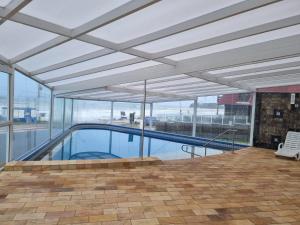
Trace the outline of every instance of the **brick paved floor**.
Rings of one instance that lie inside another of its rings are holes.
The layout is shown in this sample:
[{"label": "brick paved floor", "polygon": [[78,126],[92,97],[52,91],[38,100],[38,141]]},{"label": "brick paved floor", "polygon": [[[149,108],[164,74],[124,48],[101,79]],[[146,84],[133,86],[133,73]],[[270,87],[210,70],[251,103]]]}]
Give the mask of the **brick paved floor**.
[{"label": "brick paved floor", "polygon": [[115,225],[186,224],[233,225],[270,224],[293,225],[300,224],[300,162],[278,158],[275,158],[272,151],[259,149],[240,150],[237,154],[227,154],[203,159],[170,161],[166,162],[162,165],[138,167],[131,169],[58,170],[29,172],[14,171],[0,173],[0,224],[7,225],[25,225],[34,224],[38,225],[51,224],[86,224]]}]

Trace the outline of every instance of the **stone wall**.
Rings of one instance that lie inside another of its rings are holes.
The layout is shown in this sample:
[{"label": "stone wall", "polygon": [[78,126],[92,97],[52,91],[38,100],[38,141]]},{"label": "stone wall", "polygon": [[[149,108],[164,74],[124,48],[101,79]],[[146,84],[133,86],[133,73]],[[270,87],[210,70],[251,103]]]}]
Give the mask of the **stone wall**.
[{"label": "stone wall", "polygon": [[[297,108],[297,104],[300,104],[300,94],[296,94],[296,105],[290,105],[291,98],[291,94],[287,93],[257,93],[256,108],[255,130],[254,135],[254,142],[255,146],[271,148],[276,149],[278,145],[278,142],[283,142],[285,138],[286,134],[289,130],[300,131],[300,107]],[[282,113],[282,118],[276,118],[274,115],[274,109],[278,112]]]}]

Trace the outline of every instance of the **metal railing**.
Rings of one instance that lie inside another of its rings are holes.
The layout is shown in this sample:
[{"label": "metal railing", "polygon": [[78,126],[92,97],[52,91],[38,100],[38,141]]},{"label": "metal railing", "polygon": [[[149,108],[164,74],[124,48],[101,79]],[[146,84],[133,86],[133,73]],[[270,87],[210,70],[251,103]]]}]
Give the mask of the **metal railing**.
[{"label": "metal railing", "polygon": [[[196,123],[199,124],[203,124],[224,125],[250,125],[249,117],[248,116],[238,115],[229,116],[225,115],[198,115],[196,119]],[[180,116],[176,115],[158,114],[157,113],[156,117],[158,121],[163,122],[167,122],[188,123],[192,123],[193,121],[193,116],[191,115],[184,115]]]},{"label": "metal railing", "polygon": [[[221,133],[220,133],[213,138],[207,142],[202,146],[204,149],[204,156],[208,155],[207,154],[207,149],[211,143],[225,134],[230,133],[232,133],[231,140],[232,152],[234,152],[235,148],[234,149],[235,141],[235,135],[237,131],[238,130],[232,129],[228,129]],[[187,153],[202,157],[202,156],[193,152],[188,151],[188,148],[189,146],[193,148],[196,146],[190,145],[182,145],[181,148],[182,151]]]}]

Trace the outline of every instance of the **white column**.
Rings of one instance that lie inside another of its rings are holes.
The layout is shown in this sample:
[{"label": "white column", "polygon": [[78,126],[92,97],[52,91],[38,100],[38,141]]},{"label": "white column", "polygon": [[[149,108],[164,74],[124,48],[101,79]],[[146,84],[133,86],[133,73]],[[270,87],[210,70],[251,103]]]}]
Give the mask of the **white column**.
[{"label": "white column", "polygon": [[196,135],[196,131],[197,115],[197,97],[194,101],[193,108],[193,118],[192,125],[193,123],[192,128],[192,136],[195,137]]},{"label": "white column", "polygon": [[113,122],[113,107],[114,109],[113,105],[114,107],[114,103],[112,100],[111,104],[111,108],[110,117],[110,124],[114,123]]},{"label": "white column", "polygon": [[8,147],[8,151],[6,155],[6,160],[7,162],[12,160],[13,152],[13,126],[14,108],[14,81],[15,71],[13,67],[12,70],[10,74],[9,75],[9,101],[8,110],[9,108],[8,115],[8,121],[10,122],[9,127],[9,132]]},{"label": "white column", "polygon": [[74,116],[73,112],[74,100],[74,99],[71,99],[71,127],[73,124],[73,114]]},{"label": "white column", "polygon": [[250,146],[253,146],[254,142],[253,144],[254,133],[255,117],[256,101],[256,94],[255,92],[251,95],[253,96],[252,99],[252,104],[251,119],[250,135]]},{"label": "white column", "polygon": [[151,101],[150,106],[150,119],[149,124],[150,126],[150,130],[152,130],[153,122],[152,123],[153,111],[153,104]]},{"label": "white column", "polygon": [[53,91],[51,88],[51,95],[50,108],[49,123],[49,127],[50,141],[52,138],[52,129],[53,121],[54,105],[54,98]]},{"label": "white column", "polygon": [[144,127],[145,123],[145,112],[146,96],[146,79],[144,82],[144,93],[143,106],[142,115],[143,113],[142,121],[143,119],[142,125],[143,123],[142,129],[140,141],[140,154],[139,154],[141,159],[143,159],[144,143],[144,131],[145,125]]},{"label": "white column", "polygon": [[145,114],[144,110],[144,107],[146,107],[145,103],[141,103],[140,116],[141,119],[140,120],[139,128],[142,129],[143,129],[144,123],[143,125],[144,121]]}]

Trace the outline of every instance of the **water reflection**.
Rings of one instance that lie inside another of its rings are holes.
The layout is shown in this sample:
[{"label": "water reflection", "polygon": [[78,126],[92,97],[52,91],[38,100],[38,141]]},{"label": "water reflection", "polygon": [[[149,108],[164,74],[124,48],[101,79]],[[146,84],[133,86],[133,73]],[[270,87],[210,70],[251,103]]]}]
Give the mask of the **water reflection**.
[{"label": "water reflection", "polygon": [[[132,134],[116,132],[107,130],[91,129],[85,129],[73,132],[54,148],[43,157],[43,160],[65,160],[88,159],[126,158],[135,158],[140,156],[140,151],[141,137],[137,135],[132,135]],[[172,142],[154,138],[144,137],[144,149],[143,156],[148,157],[158,157],[165,160],[172,159],[185,159],[198,157],[198,155],[204,156],[204,151],[203,147],[191,147],[192,154],[186,153],[181,150],[182,143]],[[207,155],[221,154],[224,151],[213,149],[208,149]]]}]

